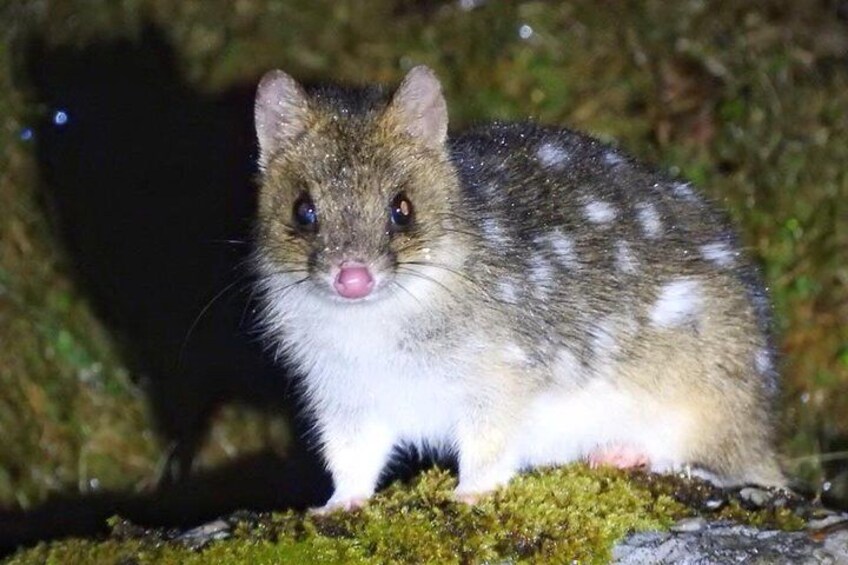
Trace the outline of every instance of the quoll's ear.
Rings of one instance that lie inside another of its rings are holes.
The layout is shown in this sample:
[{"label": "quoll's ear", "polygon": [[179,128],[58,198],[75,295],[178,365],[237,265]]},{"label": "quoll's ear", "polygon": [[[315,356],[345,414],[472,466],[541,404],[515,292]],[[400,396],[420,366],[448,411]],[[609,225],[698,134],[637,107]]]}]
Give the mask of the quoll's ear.
[{"label": "quoll's ear", "polygon": [[426,66],[417,66],[410,70],[395,93],[387,110],[387,117],[404,128],[406,132],[432,148],[440,148],[444,143],[447,135],[448,121],[447,106],[441,90],[441,85],[434,72]]},{"label": "quoll's ear", "polygon": [[309,108],[307,95],[296,81],[282,70],[272,70],[265,74],[258,85],[254,110],[255,124],[259,148],[259,166],[264,170],[273,155],[284,149],[301,133],[305,130],[309,117]]}]

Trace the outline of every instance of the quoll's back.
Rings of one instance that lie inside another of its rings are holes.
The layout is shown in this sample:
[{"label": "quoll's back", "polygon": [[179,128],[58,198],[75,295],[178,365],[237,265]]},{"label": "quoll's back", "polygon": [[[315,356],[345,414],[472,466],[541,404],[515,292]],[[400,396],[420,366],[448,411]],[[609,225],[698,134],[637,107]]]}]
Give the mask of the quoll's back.
[{"label": "quoll's back", "polygon": [[[700,317],[727,314],[728,329],[755,326],[747,339],[758,346],[751,361],[766,391],[777,387],[769,336],[769,303],[755,267],[743,252],[725,215],[688,183],[670,180],[594,139],[578,133],[528,124],[497,124],[466,133],[450,144],[465,196],[465,209],[480,232],[478,279],[488,282],[493,300],[516,307],[515,315],[529,323],[547,324],[547,329],[582,327],[574,336],[579,341],[611,333],[604,325],[605,317],[627,319],[625,334],[668,326],[698,334]],[[704,311],[707,288],[713,298],[738,307]],[[591,361],[591,348],[587,350],[586,364]]]}]

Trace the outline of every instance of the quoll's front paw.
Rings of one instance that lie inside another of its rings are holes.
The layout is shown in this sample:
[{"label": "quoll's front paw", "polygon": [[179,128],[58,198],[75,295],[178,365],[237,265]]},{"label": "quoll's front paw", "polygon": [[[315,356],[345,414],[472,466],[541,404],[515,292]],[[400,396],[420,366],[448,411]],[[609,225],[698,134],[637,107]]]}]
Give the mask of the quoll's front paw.
[{"label": "quoll's front paw", "polygon": [[487,493],[483,492],[460,492],[458,489],[454,491],[454,499],[458,502],[472,506],[478,503]]},{"label": "quoll's front paw", "polygon": [[488,477],[488,480],[478,481],[461,481],[454,491],[453,495],[455,500],[470,505],[475,505],[483,498],[491,493],[498,488],[507,485],[511,476],[511,472],[502,476]]},{"label": "quoll's front paw", "polygon": [[368,497],[350,497],[338,498],[334,495],[323,506],[309,509],[309,513],[315,515],[325,515],[338,510],[347,511],[355,510],[363,507],[368,502]]}]

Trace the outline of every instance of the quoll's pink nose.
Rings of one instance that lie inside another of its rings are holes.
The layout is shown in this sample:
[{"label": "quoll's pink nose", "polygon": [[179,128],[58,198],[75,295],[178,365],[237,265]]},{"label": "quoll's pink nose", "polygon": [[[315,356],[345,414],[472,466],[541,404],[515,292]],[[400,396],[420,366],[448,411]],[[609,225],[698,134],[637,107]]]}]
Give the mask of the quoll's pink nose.
[{"label": "quoll's pink nose", "polygon": [[339,295],[346,298],[353,299],[361,298],[367,296],[373,288],[374,284],[374,280],[369,270],[366,266],[359,263],[343,263],[334,283],[334,287]]}]

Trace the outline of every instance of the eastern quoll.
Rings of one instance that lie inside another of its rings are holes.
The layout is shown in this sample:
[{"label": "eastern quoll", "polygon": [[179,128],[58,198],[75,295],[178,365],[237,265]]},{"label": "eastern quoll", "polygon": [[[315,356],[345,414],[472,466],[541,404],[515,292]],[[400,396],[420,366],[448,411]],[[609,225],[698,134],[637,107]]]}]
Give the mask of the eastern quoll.
[{"label": "eastern quoll", "polygon": [[305,89],[282,71],[269,71],[258,87],[255,111],[261,181],[256,261],[263,304],[264,329],[297,372],[335,488],[326,508],[355,506],[371,496],[394,447],[406,444],[455,454],[459,465],[458,497],[467,501],[508,482],[520,469],[578,461],[664,471],[692,469],[723,485],[750,483],[779,486],[784,482],[773,445],[773,405],[778,382],[769,334],[769,305],[765,290],[724,216],[689,184],[671,180],[591,137],[564,129],[527,123],[491,123],[449,138],[447,109],[439,81],[429,68],[414,67],[391,96],[378,87]]}]

